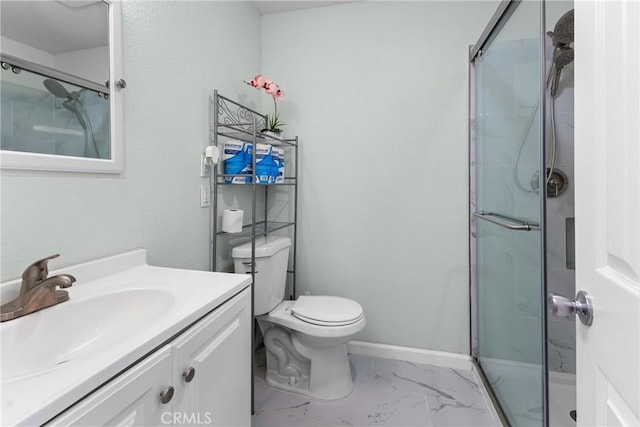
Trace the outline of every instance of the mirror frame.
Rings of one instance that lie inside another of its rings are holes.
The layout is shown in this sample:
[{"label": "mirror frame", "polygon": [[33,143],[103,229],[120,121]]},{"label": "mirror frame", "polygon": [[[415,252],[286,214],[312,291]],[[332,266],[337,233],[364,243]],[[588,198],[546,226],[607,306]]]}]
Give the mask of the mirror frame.
[{"label": "mirror frame", "polygon": [[109,81],[112,82],[109,89],[110,135],[111,159],[100,159],[4,150],[0,150],[0,170],[18,170],[64,172],[77,172],[105,174],[119,174],[124,172],[125,159],[124,118],[124,89],[117,84],[112,84],[123,78],[122,13],[121,0],[101,0],[108,5],[109,15]]}]

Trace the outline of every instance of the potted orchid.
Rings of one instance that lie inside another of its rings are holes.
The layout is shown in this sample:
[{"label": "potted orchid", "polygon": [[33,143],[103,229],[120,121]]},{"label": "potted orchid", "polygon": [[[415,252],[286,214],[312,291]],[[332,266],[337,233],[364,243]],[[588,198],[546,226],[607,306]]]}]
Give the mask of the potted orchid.
[{"label": "potted orchid", "polygon": [[260,74],[259,74],[248,82],[244,82],[257,89],[263,89],[272,97],[274,105],[274,114],[268,119],[267,128],[262,131],[265,133],[270,133],[277,138],[281,138],[282,128],[285,124],[280,121],[277,109],[277,101],[283,100],[284,93],[276,83]]}]

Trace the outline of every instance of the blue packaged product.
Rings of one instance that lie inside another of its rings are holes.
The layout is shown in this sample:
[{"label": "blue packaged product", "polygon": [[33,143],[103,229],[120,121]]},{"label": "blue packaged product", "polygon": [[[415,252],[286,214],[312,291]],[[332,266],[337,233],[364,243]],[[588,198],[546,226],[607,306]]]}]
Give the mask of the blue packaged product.
[{"label": "blue packaged product", "polygon": [[252,166],[251,159],[252,145],[241,141],[229,141],[224,144],[223,158],[224,172],[226,174],[243,175],[241,176],[228,176],[224,178],[225,183],[243,184],[251,182],[251,172]]},{"label": "blue packaged product", "polygon": [[269,144],[258,144],[256,150],[256,170],[257,182],[262,183],[274,183],[277,172],[278,165],[273,156],[273,147]]},{"label": "blue packaged product", "polygon": [[285,156],[285,152],[283,148],[273,147],[273,153],[274,159],[278,167],[277,171],[274,171],[275,175],[274,176],[274,183],[284,183],[285,179],[284,178]]}]

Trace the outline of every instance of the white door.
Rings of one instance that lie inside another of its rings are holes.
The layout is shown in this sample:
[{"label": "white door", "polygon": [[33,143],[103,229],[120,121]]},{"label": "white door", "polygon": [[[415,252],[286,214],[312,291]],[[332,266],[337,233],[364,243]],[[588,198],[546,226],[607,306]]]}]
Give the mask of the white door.
[{"label": "white door", "polygon": [[575,192],[576,222],[576,289],[586,291],[593,299],[593,324],[589,327],[577,322],[577,414],[579,426],[640,426],[640,208],[640,31],[640,0],[575,1]]}]

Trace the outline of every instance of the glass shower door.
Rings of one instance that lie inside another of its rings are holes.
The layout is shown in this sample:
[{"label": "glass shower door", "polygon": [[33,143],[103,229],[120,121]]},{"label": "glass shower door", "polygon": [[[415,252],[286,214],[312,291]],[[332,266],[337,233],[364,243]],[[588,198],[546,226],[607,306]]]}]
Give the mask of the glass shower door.
[{"label": "glass shower door", "polygon": [[514,426],[540,426],[546,424],[546,381],[544,331],[544,265],[542,223],[544,219],[544,197],[539,190],[541,182],[540,171],[543,157],[541,79],[541,2],[514,2],[472,63],[473,131],[471,150],[472,278],[475,300],[473,355],[509,423]]}]

